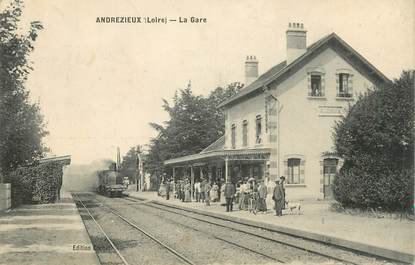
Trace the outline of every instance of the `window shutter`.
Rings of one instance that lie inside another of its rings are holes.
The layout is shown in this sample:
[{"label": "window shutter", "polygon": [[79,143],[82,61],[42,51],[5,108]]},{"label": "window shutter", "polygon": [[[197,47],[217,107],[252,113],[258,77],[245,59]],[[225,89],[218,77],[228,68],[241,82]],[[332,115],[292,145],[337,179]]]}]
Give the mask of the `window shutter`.
[{"label": "window shutter", "polygon": [[236,127],[235,125],[234,132],[234,148],[236,148],[236,144],[237,140],[236,142],[237,137],[236,139],[237,135]]},{"label": "window shutter", "polygon": [[348,92],[351,96],[352,98],[353,96],[353,80],[352,82],[353,78],[353,75],[351,74],[349,75],[348,88]]},{"label": "window shutter", "polygon": [[304,169],[305,161],[303,160],[301,160],[300,165],[300,184],[304,184],[305,182],[305,174]]},{"label": "window shutter", "polygon": [[321,96],[325,96],[325,77],[323,73],[321,76]]},{"label": "window shutter", "polygon": [[340,75],[338,73],[337,72],[336,75],[336,89],[337,97],[340,93],[339,80]]},{"label": "window shutter", "polygon": [[282,163],[284,163],[284,175],[288,180],[288,161],[286,160]]},{"label": "window shutter", "polygon": [[343,85],[344,91],[345,93],[349,93],[348,86],[349,77],[350,76],[346,75],[347,78],[343,77]]},{"label": "window shutter", "polygon": [[265,99],[265,133],[268,133],[268,102],[269,100],[267,96]]},{"label": "window shutter", "polygon": [[224,136],[225,146],[227,146],[228,142],[228,134],[229,136],[228,128],[226,120],[226,115],[225,118],[225,129],[224,127],[225,132]]},{"label": "window shutter", "polygon": [[234,124],[232,124],[231,129],[231,148],[234,149],[235,149],[236,145],[236,125]]},{"label": "window shutter", "polygon": [[247,139],[248,135],[248,124],[247,120],[245,120],[243,121],[242,132],[243,142],[243,146],[247,146],[248,138]]},{"label": "window shutter", "polygon": [[312,95],[311,84],[311,74],[308,74],[307,78],[308,88],[308,96],[311,96]]}]

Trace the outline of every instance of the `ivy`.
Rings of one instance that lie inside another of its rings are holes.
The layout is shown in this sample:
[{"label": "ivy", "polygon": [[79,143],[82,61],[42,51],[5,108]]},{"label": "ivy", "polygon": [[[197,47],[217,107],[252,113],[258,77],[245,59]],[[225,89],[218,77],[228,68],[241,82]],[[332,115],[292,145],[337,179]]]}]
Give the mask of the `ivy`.
[{"label": "ivy", "polygon": [[62,177],[63,173],[62,169],[63,165],[59,162],[51,162],[49,163],[20,167],[9,174],[9,181],[11,184],[12,206],[15,207],[21,204],[30,204],[37,203],[41,204],[46,203],[52,203],[56,201],[57,197],[57,189],[62,183]]}]

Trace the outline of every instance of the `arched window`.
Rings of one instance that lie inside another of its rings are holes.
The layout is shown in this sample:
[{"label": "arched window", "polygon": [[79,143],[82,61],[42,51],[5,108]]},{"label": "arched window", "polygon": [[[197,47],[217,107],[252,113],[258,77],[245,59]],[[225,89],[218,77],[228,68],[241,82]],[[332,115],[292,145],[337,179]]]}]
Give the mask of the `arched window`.
[{"label": "arched window", "polygon": [[242,133],[243,135],[243,146],[246,147],[248,143],[247,132],[248,134],[248,124],[247,120],[244,120],[243,123]]},{"label": "arched window", "polygon": [[231,131],[231,143],[232,149],[235,149],[236,147],[236,125],[234,124],[232,124]]},{"label": "arched window", "polygon": [[262,132],[262,119],[261,115],[257,115],[256,118],[256,141],[254,141],[258,144],[262,142],[261,136]]}]

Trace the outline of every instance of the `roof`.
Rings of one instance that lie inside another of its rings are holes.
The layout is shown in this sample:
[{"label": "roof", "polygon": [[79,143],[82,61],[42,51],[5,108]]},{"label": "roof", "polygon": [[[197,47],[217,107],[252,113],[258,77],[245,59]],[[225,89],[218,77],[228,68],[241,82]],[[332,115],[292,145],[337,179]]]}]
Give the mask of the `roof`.
[{"label": "roof", "polygon": [[290,76],[300,69],[305,63],[312,59],[323,51],[328,47],[332,48],[347,61],[358,68],[360,71],[365,73],[368,78],[377,84],[382,83],[390,83],[391,81],[356,51],[337,35],[334,32],[317,41],[308,47],[306,52],[291,63],[287,65],[286,61],[281,62],[267,71],[252,83],[243,89],[237,94],[221,103],[218,107],[224,107],[236,103],[240,100],[261,91],[265,87],[271,83],[281,81]]},{"label": "roof", "polygon": [[222,107],[233,101],[237,99],[245,96],[263,87],[265,82],[270,78],[278,73],[283,69],[286,67],[286,61],[283,61],[278,64],[267,71],[263,74],[251,84],[244,88],[232,97],[225,101],[220,104],[219,107]]},{"label": "roof", "polygon": [[69,165],[71,162],[71,155],[66,155],[62,156],[58,156],[43,158],[39,160],[39,164],[43,164],[53,162],[61,162],[65,165]]},{"label": "roof", "polygon": [[169,164],[173,164],[187,161],[191,161],[200,159],[205,157],[209,157],[209,155],[204,155],[206,154],[210,154],[215,152],[224,150],[225,140],[224,134],[214,142],[204,149],[199,153],[194,154],[180,157],[174,158],[164,161],[165,165]]},{"label": "roof", "polygon": [[164,165],[171,165],[183,163],[187,163],[192,161],[194,162],[209,158],[224,158],[227,156],[244,155],[267,154],[271,153],[269,148],[263,148],[241,149],[235,149],[225,150],[224,147],[225,142],[225,138],[226,137],[222,136],[199,153],[180,157],[175,158],[164,161]]},{"label": "roof", "polygon": [[226,137],[222,136],[221,137],[217,139],[217,140],[200,152],[200,153],[204,153],[219,150],[223,150],[224,148],[225,142],[225,138]]},{"label": "roof", "polygon": [[183,163],[187,163],[191,161],[195,162],[203,159],[212,158],[223,158],[223,159],[227,156],[243,155],[268,154],[270,153],[270,148],[254,148],[252,149],[245,149],[217,150],[201,153],[171,159],[164,161],[164,165],[171,165]]}]

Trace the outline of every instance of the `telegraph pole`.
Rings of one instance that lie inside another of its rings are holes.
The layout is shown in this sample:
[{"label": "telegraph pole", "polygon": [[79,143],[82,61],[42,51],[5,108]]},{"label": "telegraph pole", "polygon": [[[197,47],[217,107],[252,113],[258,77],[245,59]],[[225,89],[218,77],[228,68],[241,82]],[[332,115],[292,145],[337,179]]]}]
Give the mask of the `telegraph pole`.
[{"label": "telegraph pole", "polygon": [[117,147],[117,158],[116,171],[118,172],[120,171],[121,163],[120,153],[120,149],[121,148]]},{"label": "telegraph pole", "polygon": [[[136,191],[138,191],[142,189],[143,182],[142,177],[143,179],[142,172],[142,168],[141,151],[141,146],[139,145],[137,146],[136,155],[137,159],[136,170]],[[140,185],[139,183],[140,181]]]}]

